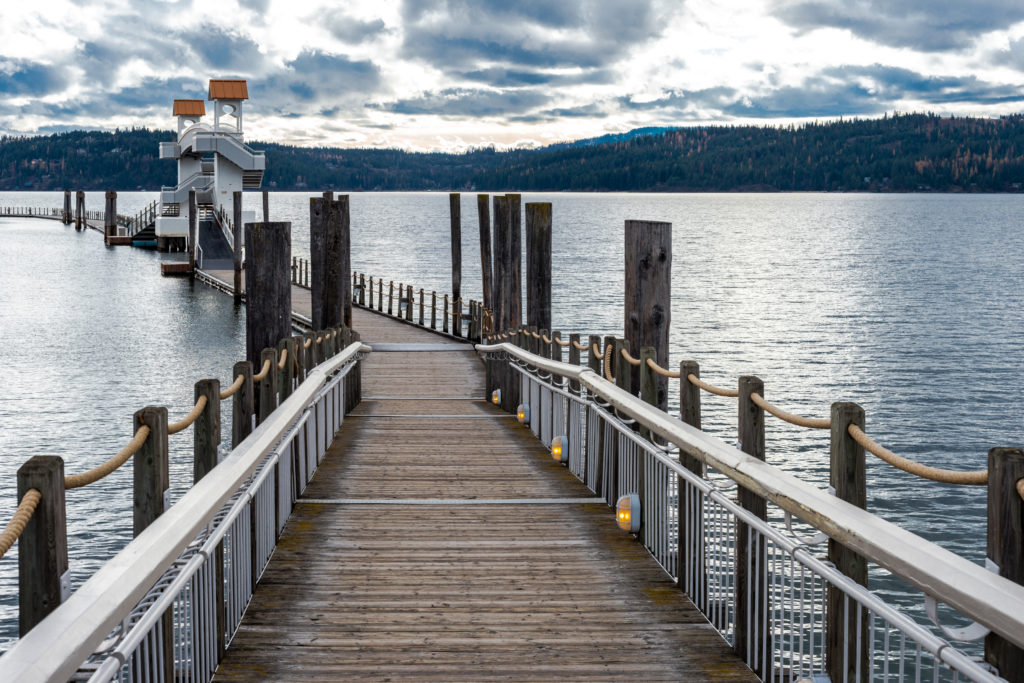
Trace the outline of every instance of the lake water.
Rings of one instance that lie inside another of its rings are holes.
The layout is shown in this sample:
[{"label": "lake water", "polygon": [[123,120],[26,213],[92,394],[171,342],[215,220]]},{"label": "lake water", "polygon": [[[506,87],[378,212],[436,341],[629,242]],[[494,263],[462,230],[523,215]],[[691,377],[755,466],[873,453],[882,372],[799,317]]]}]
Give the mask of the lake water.
[{"label": "lake water", "polygon": [[[550,201],[553,206],[553,320],[564,333],[622,334],[623,220],[660,220],[673,222],[672,363],[694,358],[707,382],[734,387],[738,375],[755,374],[765,380],[765,396],[793,413],[827,417],[832,401],[856,401],[866,409],[868,434],[898,453],[936,467],[984,469],[988,448],[1024,444],[1024,239],[1020,229],[1024,196],[775,194],[673,195],[669,194],[525,194],[522,201]],[[160,278],[157,253],[127,248],[106,249],[96,231],[81,234],[50,220],[0,219],[0,386],[0,520],[8,520],[15,503],[15,471],[32,454],[61,454],[69,472],[80,472],[108,458],[130,438],[132,413],[143,405],[168,405],[173,419],[191,404],[193,382],[204,377],[228,378],[232,364],[244,355],[244,310],[234,308],[230,297],[182,279]],[[442,293],[450,290],[448,195],[435,193],[364,193],[351,195],[353,269]],[[985,488],[942,485],[905,475],[868,455],[869,509],[979,563],[984,555]],[[68,492],[69,551],[76,586],[130,539],[130,467],[87,489]],[[769,418],[766,427],[768,461],[820,486],[828,486],[828,433],[799,429]],[[462,194],[463,297],[481,298],[475,194]],[[293,221],[293,255],[308,257],[308,193],[274,193],[270,201],[271,219]],[[0,563],[0,649],[16,634],[16,547]],[[704,428],[730,441],[736,440],[735,401],[704,395]],[[191,479],[191,440],[172,438],[172,490],[179,496]],[[0,193],[0,206],[60,206],[61,193]],[[120,193],[119,212],[132,213],[154,199],[156,193]],[[87,208],[103,209],[103,194],[87,193]],[[260,197],[247,194],[245,209],[259,210]]]}]

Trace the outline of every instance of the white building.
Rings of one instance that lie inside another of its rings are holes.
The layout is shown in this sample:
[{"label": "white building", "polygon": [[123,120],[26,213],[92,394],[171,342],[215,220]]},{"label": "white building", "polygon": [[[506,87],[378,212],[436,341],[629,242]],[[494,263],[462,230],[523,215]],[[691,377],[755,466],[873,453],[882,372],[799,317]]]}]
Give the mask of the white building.
[{"label": "white building", "polygon": [[[197,220],[216,220],[225,236],[230,235],[234,191],[260,188],[266,165],[264,153],[250,148],[243,141],[242,102],[248,98],[246,80],[210,79],[208,99],[213,102],[213,125],[200,120],[206,115],[204,100],[175,100],[173,114],[177,119],[178,141],[160,143],[160,159],[175,159],[178,164],[178,181],[176,186],[162,188],[155,228],[158,250],[184,250],[187,246],[189,218],[189,191],[196,190]],[[254,212],[243,212],[243,222],[255,220]]]}]

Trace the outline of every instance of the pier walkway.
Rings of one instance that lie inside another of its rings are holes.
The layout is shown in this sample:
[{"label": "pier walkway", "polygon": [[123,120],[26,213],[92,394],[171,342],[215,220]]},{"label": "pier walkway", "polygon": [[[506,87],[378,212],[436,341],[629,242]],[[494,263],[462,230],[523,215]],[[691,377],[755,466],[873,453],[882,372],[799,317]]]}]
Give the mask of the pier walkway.
[{"label": "pier walkway", "polygon": [[363,363],[363,400],[345,420],[326,457],[298,502],[215,678],[220,681],[255,680],[757,680],[634,537],[619,530],[607,505],[554,460],[532,433],[508,414],[484,401],[484,367],[471,346],[356,308],[353,324],[374,350]]}]

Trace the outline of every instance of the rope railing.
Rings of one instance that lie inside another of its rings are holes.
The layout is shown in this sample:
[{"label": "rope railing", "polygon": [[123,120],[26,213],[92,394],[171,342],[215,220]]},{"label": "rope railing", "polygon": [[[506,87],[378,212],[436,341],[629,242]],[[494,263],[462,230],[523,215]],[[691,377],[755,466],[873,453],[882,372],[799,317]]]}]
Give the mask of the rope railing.
[{"label": "rope railing", "polygon": [[[851,424],[848,429],[850,436],[866,450],[894,467],[919,477],[942,483],[947,483],[965,485],[986,485],[988,481],[988,470],[962,471],[950,470],[931,467],[900,456],[872,440],[862,429],[855,424]],[[1018,481],[1018,491],[1020,490]]]},{"label": "rope railing", "polygon": [[132,440],[114,456],[101,465],[79,474],[65,476],[64,481],[65,489],[73,489],[88,485],[100,480],[116,470],[135,454],[144,444],[150,433],[150,427],[143,424],[136,432]]},{"label": "rope railing", "polygon": [[831,429],[831,418],[808,418],[796,415],[785,411],[764,399],[759,393],[754,392],[750,395],[752,402],[766,412],[788,423],[807,428],[816,429]]},{"label": "rope railing", "polygon": [[647,358],[647,365],[651,370],[660,375],[669,378],[680,378],[681,376],[680,372],[666,369],[657,364],[653,358]]},{"label": "rope railing", "polygon": [[27,491],[22,498],[11,519],[0,534],[0,560],[6,553],[18,539],[26,527],[41,499],[42,495],[39,490],[32,488]]},{"label": "rope railing", "polygon": [[1022,500],[1024,500],[1024,477],[1016,482],[1016,486],[1015,487],[1018,493]]},{"label": "rope railing", "polygon": [[686,376],[688,381],[701,389],[709,393],[724,397],[738,397],[738,390],[731,390],[715,386],[702,381],[695,374],[691,373]]},{"label": "rope railing", "polygon": [[577,350],[582,351],[588,350],[588,346],[586,344],[582,344],[572,339],[571,343],[573,347]]},{"label": "rope railing", "polygon": [[190,427],[198,418],[201,415],[207,404],[207,397],[203,394],[197,400],[191,411],[181,420],[177,422],[168,424],[167,430],[169,435],[176,434]]},{"label": "rope railing", "polygon": [[278,370],[283,370],[285,369],[288,356],[287,348],[283,348],[281,352],[280,358],[277,364]]},{"label": "rope railing", "polygon": [[[272,363],[270,359],[265,359],[260,372],[256,374],[254,374],[253,379],[255,381],[261,381],[266,378],[270,371]],[[320,339],[318,339],[319,344]]]},{"label": "rope railing", "polygon": [[243,385],[245,376],[240,374],[235,379],[232,385],[226,389],[221,391],[219,395],[220,399],[223,400],[229,398],[239,391]]},{"label": "rope railing", "polygon": [[636,366],[640,366],[642,363],[641,359],[631,356],[627,349],[623,348],[620,351],[622,357],[625,361],[631,365]]},{"label": "rope railing", "polygon": [[611,371],[612,344],[606,344],[603,362],[604,364],[604,374],[606,379],[611,382],[615,381]]},{"label": "rope railing", "polygon": [[562,347],[566,347],[570,345],[571,341],[567,340],[563,341],[560,337],[556,337],[553,341]]}]

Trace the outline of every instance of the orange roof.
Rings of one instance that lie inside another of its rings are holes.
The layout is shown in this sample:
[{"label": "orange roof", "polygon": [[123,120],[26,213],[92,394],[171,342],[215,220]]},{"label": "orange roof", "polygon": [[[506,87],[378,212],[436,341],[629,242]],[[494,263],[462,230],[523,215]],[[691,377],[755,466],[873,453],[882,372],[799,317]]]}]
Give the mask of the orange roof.
[{"label": "orange roof", "polygon": [[247,85],[245,80],[211,79],[209,82],[209,100],[223,99],[232,100],[241,100],[248,99]]},{"label": "orange roof", "polygon": [[203,100],[185,99],[174,99],[173,116],[201,116],[205,115],[205,105]]}]

